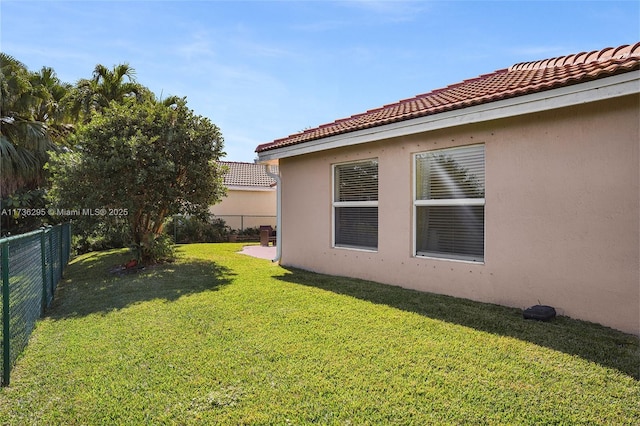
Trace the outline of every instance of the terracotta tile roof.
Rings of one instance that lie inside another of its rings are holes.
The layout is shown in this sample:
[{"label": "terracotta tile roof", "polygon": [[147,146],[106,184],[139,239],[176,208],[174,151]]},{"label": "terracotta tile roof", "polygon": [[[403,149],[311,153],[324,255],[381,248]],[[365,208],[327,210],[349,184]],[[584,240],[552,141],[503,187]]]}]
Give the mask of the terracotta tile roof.
[{"label": "terracotta tile roof", "polygon": [[262,152],[355,131],[458,109],[571,85],[640,69],[640,42],[633,45],[624,45],[617,48],[606,48],[601,50],[568,55],[539,61],[519,63],[508,68],[500,70],[391,104],[314,128],[260,145],[256,148],[256,152]]},{"label": "terracotta tile roof", "polygon": [[228,167],[228,169],[224,176],[224,184],[227,186],[265,187],[270,187],[276,184],[275,180],[266,173],[264,165],[254,163],[230,162],[221,161],[220,164]]}]

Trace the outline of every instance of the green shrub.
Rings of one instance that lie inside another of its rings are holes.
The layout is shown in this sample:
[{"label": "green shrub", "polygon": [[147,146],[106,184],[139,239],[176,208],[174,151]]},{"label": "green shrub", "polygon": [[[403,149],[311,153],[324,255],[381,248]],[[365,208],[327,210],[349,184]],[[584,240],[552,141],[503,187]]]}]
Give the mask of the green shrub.
[{"label": "green shrub", "polygon": [[32,231],[37,229],[44,225],[58,223],[48,213],[48,204],[45,198],[45,189],[36,189],[34,190],[19,190],[4,198],[0,199],[0,228],[1,236],[16,235]]},{"label": "green shrub", "polygon": [[258,227],[254,227],[250,228],[246,228],[243,230],[238,231],[238,235],[254,236],[258,237],[260,234],[260,228]]},{"label": "green shrub", "polygon": [[127,247],[132,243],[128,223],[125,219],[119,218],[105,218],[99,221],[89,219],[93,218],[82,217],[73,221],[73,226],[72,249],[76,255],[94,251],[99,251],[109,249]]},{"label": "green shrub", "polygon": [[165,226],[165,232],[173,237],[174,241],[181,244],[188,243],[219,242],[225,242],[231,231],[223,219],[211,219],[206,221],[193,217],[175,216],[170,218]]},{"label": "green shrub", "polygon": [[175,258],[175,253],[174,242],[171,236],[165,233],[157,235],[151,235],[149,239],[138,246],[132,246],[131,249],[136,255],[138,261],[143,263],[150,260],[154,263],[172,262]]}]

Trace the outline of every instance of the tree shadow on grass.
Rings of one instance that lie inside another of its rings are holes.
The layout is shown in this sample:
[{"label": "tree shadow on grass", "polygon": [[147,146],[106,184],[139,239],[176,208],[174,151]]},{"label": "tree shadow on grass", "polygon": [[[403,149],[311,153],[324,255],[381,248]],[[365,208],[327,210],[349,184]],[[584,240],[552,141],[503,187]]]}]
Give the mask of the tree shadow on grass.
[{"label": "tree shadow on grass", "polygon": [[103,314],[128,307],[136,303],[158,299],[168,301],[174,301],[184,296],[207,291],[215,291],[230,282],[235,274],[230,270],[210,261],[196,260],[174,264],[170,263],[150,266],[133,273],[122,274],[113,272],[116,267],[128,261],[132,256],[125,251],[110,251],[92,254],[72,263],[65,272],[63,280],[59,284],[56,296],[51,306],[47,309],[46,316],[53,319],[60,319],[84,316],[99,313]]},{"label": "tree shadow on grass", "polygon": [[510,337],[529,342],[582,358],[619,371],[636,379],[640,380],[640,346],[638,337],[620,332],[600,325],[559,316],[553,320],[546,322],[523,319],[522,311],[518,309],[418,291],[362,280],[324,275],[293,268],[285,268],[287,273],[276,278],[286,282],[314,287],[340,294],[422,315],[426,317],[451,323],[498,335]]}]

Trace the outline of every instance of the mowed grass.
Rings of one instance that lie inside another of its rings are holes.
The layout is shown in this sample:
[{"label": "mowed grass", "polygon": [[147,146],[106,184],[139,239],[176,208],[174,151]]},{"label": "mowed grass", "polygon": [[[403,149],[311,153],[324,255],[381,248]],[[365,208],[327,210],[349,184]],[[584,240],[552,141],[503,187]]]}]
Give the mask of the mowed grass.
[{"label": "mowed grass", "polygon": [[180,247],[178,262],[148,269],[135,275],[115,276],[108,269],[128,259],[125,251],[94,253],[76,258],[68,268],[52,308],[36,327],[29,345],[12,372],[10,387],[0,389],[0,425],[80,425],[203,424],[228,425],[349,424],[353,425],[382,424],[414,425],[435,424],[640,424],[640,358],[638,338],[596,325],[560,317],[548,323],[523,320],[520,310],[400,289],[370,282],[322,275],[287,268],[236,253],[242,244],[201,244]]}]

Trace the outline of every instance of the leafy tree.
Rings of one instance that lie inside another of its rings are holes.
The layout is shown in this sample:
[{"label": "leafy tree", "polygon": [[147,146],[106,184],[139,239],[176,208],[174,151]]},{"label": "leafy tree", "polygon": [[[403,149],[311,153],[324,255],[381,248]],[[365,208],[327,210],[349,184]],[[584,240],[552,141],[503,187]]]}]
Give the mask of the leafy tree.
[{"label": "leafy tree", "polygon": [[[80,128],[75,138],[76,144],[73,151],[57,155],[50,164],[52,175],[51,195],[57,208],[83,210],[81,219],[101,222],[123,220],[127,223],[130,241],[137,249],[143,262],[162,261],[162,234],[165,218],[180,213],[198,217],[206,217],[209,206],[220,200],[225,190],[222,181],[222,171],[216,163],[223,152],[223,139],[219,129],[209,119],[196,115],[187,107],[185,99],[173,99],[163,102],[152,100],[138,102],[133,99],[125,100],[120,104],[113,101],[87,124]],[[95,215],[88,217],[88,209]]]}]

